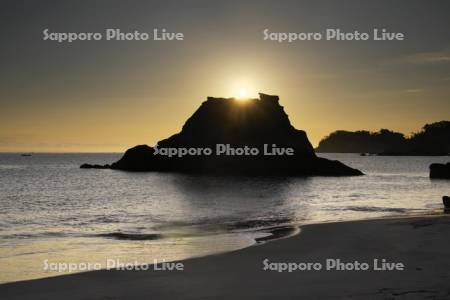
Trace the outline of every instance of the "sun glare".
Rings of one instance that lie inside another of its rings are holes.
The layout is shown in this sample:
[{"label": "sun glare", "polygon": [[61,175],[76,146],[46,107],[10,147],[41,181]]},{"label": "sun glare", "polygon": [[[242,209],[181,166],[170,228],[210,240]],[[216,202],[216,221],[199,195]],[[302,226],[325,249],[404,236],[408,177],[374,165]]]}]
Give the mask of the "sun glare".
[{"label": "sun glare", "polygon": [[240,88],[239,91],[239,97],[242,98],[246,98],[248,95],[248,90],[245,88]]},{"label": "sun glare", "polygon": [[248,100],[253,98],[254,96],[255,86],[254,82],[246,78],[235,78],[231,83],[229,86],[229,95],[230,95],[237,100],[242,101]]}]

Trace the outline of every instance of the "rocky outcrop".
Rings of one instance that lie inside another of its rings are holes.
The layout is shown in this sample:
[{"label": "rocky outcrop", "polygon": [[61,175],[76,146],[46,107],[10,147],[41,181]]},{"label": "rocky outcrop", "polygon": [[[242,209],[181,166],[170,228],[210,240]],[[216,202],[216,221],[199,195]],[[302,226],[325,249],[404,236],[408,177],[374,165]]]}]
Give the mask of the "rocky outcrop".
[{"label": "rocky outcrop", "polygon": [[108,164],[104,165],[95,164],[91,165],[92,164],[87,164],[85,163],[80,166],[81,169],[109,169],[112,167]]},{"label": "rocky outcrop", "polygon": [[443,179],[450,179],[450,163],[445,164],[441,164],[433,163],[435,164],[431,164],[429,168],[430,170],[430,178]]},{"label": "rocky outcrop", "polygon": [[448,196],[443,196],[443,198],[442,198],[444,206],[446,210],[450,210],[450,197]]},{"label": "rocky outcrop", "polygon": [[[157,143],[155,147],[140,145],[127,150],[122,158],[110,166],[111,169],[134,171],[165,171],[203,173],[208,174],[215,173],[269,175],[327,175],[331,176],[350,175],[363,175],[360,171],[349,167],[338,161],[333,161],[317,157],[304,131],[295,129],[291,124],[287,115],[279,102],[278,96],[260,94],[260,99],[237,100],[233,98],[217,98],[209,97],[186,122],[180,132],[168,138]],[[251,149],[252,153],[237,154],[235,149]],[[231,150],[224,153],[218,153],[225,148]],[[183,149],[189,149],[189,153],[181,153]],[[178,153],[171,155],[167,153],[172,150]],[[205,148],[211,150],[209,154],[204,152]]]}]

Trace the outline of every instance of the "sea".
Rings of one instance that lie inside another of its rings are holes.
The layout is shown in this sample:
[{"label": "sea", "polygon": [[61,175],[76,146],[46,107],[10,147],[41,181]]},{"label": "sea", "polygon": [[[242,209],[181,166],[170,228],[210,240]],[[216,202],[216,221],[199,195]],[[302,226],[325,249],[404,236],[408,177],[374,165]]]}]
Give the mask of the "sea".
[{"label": "sea", "polygon": [[[85,271],[88,264],[105,267],[109,259],[128,264],[142,264],[166,261],[172,261],[241,249],[267,240],[275,229],[296,227],[307,224],[435,213],[443,213],[442,196],[450,194],[450,181],[429,179],[429,164],[449,162],[450,157],[416,157],[362,156],[358,154],[317,154],[322,157],[339,160],[364,172],[365,176],[347,177],[252,177],[208,176],[150,172],[144,173],[78,168],[82,163],[103,164],[114,162],[121,157],[121,153],[34,153],[30,156],[23,156],[19,153],[2,153],[0,160],[0,283],[27,280]],[[65,269],[70,263],[74,266],[71,270]]]}]

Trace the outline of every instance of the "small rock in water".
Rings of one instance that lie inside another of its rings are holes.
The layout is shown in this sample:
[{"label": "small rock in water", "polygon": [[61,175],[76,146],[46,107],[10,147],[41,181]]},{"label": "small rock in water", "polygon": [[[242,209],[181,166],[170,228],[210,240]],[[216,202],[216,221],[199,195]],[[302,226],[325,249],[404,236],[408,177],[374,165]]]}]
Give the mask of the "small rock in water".
[{"label": "small rock in water", "polygon": [[429,168],[430,168],[430,178],[446,179],[450,179],[450,162],[446,164],[441,164],[435,163],[431,164]]},{"label": "small rock in water", "polygon": [[80,166],[80,168],[85,169],[109,169],[110,167],[110,165],[108,164],[104,165],[92,164],[94,165],[88,164],[85,163]]},{"label": "small rock in water", "polygon": [[443,203],[446,210],[450,210],[450,197],[448,196],[443,196]]}]

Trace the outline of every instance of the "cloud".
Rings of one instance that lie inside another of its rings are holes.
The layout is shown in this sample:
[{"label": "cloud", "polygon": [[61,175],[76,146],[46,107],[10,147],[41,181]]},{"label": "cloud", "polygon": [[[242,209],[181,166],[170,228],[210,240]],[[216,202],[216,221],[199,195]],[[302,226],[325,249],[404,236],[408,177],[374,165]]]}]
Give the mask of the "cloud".
[{"label": "cloud", "polygon": [[423,89],[415,88],[417,89],[408,89],[404,90],[404,92],[409,93],[418,93],[423,91]]},{"label": "cloud", "polygon": [[424,52],[411,55],[407,56],[406,59],[407,62],[418,64],[427,64],[446,63],[450,63],[450,53],[449,49],[444,51]]}]

